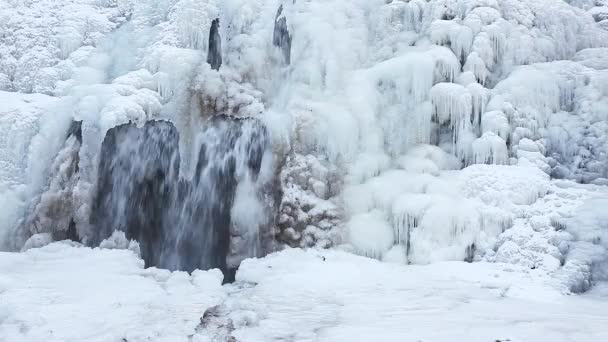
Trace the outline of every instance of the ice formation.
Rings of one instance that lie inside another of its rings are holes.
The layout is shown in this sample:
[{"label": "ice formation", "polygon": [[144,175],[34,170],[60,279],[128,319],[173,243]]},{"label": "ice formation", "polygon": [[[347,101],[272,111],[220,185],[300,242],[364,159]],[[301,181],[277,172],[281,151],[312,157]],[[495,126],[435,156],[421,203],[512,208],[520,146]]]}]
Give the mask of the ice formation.
[{"label": "ice formation", "polygon": [[[0,110],[0,187],[4,221],[0,225],[0,247],[19,251],[33,235],[28,246],[45,244],[49,235],[55,240],[70,238],[95,246],[118,230],[139,241],[143,258],[151,265],[188,270],[213,267],[234,268],[244,258],[287,247],[339,247],[376,259],[423,264],[445,260],[502,261],[562,271],[574,289],[586,289],[584,283],[603,276],[603,249],[589,257],[584,242],[595,241],[566,222],[598,216],[584,205],[606,194],[608,181],[608,30],[608,4],[602,1],[512,0],[342,0],[320,1],[241,0],[215,1],[167,0],[159,1],[37,0],[27,3],[0,1],[0,98],[11,102]],[[78,135],[67,133],[74,122],[79,126]],[[163,125],[167,126],[163,134],[147,134]],[[576,201],[568,198],[566,187],[576,194]]]}]

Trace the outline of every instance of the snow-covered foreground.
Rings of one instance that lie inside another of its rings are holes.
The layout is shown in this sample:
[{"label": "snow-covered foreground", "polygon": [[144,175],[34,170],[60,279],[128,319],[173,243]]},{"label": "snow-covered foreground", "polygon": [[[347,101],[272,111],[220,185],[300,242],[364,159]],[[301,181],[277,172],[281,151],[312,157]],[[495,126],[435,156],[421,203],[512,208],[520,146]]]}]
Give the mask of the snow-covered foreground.
[{"label": "snow-covered foreground", "polygon": [[185,273],[143,268],[143,263],[131,251],[94,249],[72,246],[66,243],[57,243],[18,254],[0,253],[0,341],[325,341],[601,341],[608,341],[608,291],[601,291],[601,285],[585,295],[568,295],[564,293],[559,280],[543,270],[498,263],[443,262],[425,266],[385,263],[340,251],[288,250],[258,260],[250,259],[242,264],[234,284],[221,286],[221,275],[216,271]]},{"label": "snow-covered foreground", "polygon": [[40,249],[33,249],[21,254],[1,253],[0,261],[0,341],[118,341],[175,341],[186,340],[186,336],[193,334],[202,313],[206,309],[219,303],[225,295],[221,287],[222,276],[218,269],[206,272],[197,271],[190,276],[186,273],[143,268],[143,262],[128,250],[105,250],[73,247],[64,243],[56,243]]}]

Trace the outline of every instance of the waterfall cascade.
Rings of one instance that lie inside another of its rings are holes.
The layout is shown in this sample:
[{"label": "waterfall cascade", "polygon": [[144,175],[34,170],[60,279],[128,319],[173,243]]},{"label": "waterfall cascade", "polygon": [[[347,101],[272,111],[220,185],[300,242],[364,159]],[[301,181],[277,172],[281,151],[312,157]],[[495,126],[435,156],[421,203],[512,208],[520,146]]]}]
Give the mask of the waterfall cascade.
[{"label": "waterfall cascade", "polygon": [[[94,246],[111,235],[114,229],[124,231],[128,238],[138,240],[146,264],[174,270],[187,270],[219,268],[224,271],[239,264],[227,265],[227,256],[236,253],[242,258],[259,256],[262,250],[260,231],[267,222],[269,208],[264,208],[262,190],[268,180],[260,176],[262,166],[271,165],[263,158],[270,158],[267,132],[259,121],[251,119],[236,119],[217,115],[208,121],[195,138],[193,170],[180,170],[179,133],[171,123],[164,121],[150,121],[139,127],[133,124],[122,125],[109,130],[102,146],[96,195],[91,220],[95,236],[88,242]],[[251,203],[263,203],[246,209],[254,220],[239,221],[236,205],[247,205]]]}]

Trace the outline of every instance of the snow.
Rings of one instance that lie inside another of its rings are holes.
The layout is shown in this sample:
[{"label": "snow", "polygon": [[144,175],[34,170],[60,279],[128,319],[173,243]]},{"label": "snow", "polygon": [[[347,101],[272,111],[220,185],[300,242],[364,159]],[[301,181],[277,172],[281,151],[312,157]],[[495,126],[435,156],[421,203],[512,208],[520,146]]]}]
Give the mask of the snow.
[{"label": "snow", "polygon": [[91,249],[82,247],[73,247],[66,243],[59,242],[39,249],[32,249],[20,254],[0,253],[0,299],[3,304],[0,308],[0,341],[20,341],[188,341],[188,336],[194,334],[205,310],[220,303],[226,295],[221,286],[222,276],[218,270],[196,271],[190,275],[183,272],[173,272],[152,268],[144,269],[142,260],[128,250]]},{"label": "snow", "polygon": [[[257,323],[236,325],[233,334],[238,341],[270,341],[291,338],[298,340],[314,339],[320,341],[368,341],[376,338],[385,341],[449,341],[465,339],[472,341],[538,341],[601,340],[606,339],[604,299],[590,296],[563,296],[542,271],[526,270],[512,265],[481,263],[440,263],[424,266],[406,266],[380,262],[335,251],[326,252],[289,250],[260,261],[247,260],[240,268],[236,281],[252,284],[226,302],[227,310],[257,310]],[[436,328],[439,321],[442,329]]]},{"label": "snow", "polygon": [[294,340],[339,341],[368,341],[372,339],[387,341],[449,341],[465,339],[469,341],[601,341],[606,339],[607,297],[600,286],[585,295],[565,295],[560,289],[560,282],[544,270],[499,263],[442,262],[424,266],[387,263],[353,255],[346,252],[290,249],[259,260],[249,259],[242,264],[235,283],[221,286],[221,276],[217,270],[197,271],[191,274],[154,269],[142,269],[143,262],[128,250],[89,249],[61,242],[18,254],[0,253],[0,341],[207,341],[235,339],[242,342]]},{"label": "snow", "polygon": [[376,258],[381,259],[386,252],[393,246],[393,230],[389,224],[385,221],[381,212],[374,210],[373,212],[353,216],[347,224],[349,228],[349,241],[355,249],[355,253],[372,258]]},{"label": "snow", "polygon": [[468,164],[506,164],[508,160],[508,149],[505,140],[501,137],[491,132],[486,132],[479,138],[472,142],[471,148],[472,150],[472,161]]}]

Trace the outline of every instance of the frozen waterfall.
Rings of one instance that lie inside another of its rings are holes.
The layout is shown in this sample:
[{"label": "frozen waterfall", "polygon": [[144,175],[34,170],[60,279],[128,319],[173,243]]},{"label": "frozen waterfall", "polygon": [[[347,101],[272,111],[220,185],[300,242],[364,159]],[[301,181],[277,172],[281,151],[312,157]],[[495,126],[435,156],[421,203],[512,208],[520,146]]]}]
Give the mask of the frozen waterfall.
[{"label": "frozen waterfall", "polygon": [[[551,225],[575,217],[575,210],[558,209],[568,196],[556,198],[561,186],[588,189],[572,206],[604,192],[608,181],[608,35],[603,6],[584,1],[528,0],[338,0],[116,1],[36,0],[36,6],[23,8],[23,19],[35,22],[30,35],[12,29],[0,38],[0,87],[2,98],[22,92],[0,118],[0,204],[7,200],[6,223],[0,223],[0,247],[14,250],[52,240],[71,239],[95,247],[119,230],[138,243],[147,265],[188,271],[218,267],[225,271],[235,269],[243,259],[290,247],[340,248],[385,261],[422,264],[445,260],[498,261],[562,266],[576,253],[564,246],[578,235]],[[527,246],[517,234],[535,235],[542,246]],[[91,14],[86,20],[70,13],[75,6]],[[66,19],[44,21],[46,14]],[[54,39],[31,39],[52,34]],[[10,47],[19,40],[20,49]]]}]

